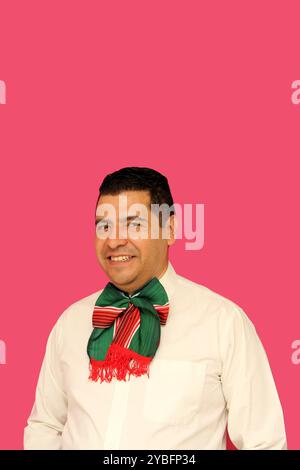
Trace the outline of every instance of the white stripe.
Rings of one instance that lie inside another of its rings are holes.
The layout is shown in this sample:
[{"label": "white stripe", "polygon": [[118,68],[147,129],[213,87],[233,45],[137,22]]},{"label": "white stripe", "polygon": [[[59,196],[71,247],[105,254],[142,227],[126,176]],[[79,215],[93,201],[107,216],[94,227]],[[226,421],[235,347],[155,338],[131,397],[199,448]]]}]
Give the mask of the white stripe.
[{"label": "white stripe", "polygon": [[134,335],[138,329],[140,325],[140,320],[139,318],[133,328],[131,336],[130,336],[125,344],[125,347],[127,347],[127,349]]},{"label": "white stripe", "polygon": [[108,310],[121,311],[125,308],[119,308],[107,306],[105,307],[97,306],[96,306],[95,305],[94,310],[100,309],[103,310]]}]

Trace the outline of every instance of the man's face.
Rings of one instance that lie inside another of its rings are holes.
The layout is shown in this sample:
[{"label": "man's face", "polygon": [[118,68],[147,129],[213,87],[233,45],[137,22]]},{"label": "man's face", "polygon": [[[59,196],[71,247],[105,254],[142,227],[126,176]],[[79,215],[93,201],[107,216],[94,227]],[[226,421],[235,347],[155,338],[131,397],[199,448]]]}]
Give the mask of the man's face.
[{"label": "man's face", "polygon": [[[170,217],[166,223],[169,228],[169,238],[165,237],[159,223],[157,215],[151,212],[151,206],[150,195],[148,191],[125,191],[117,195],[108,195],[100,196],[96,210],[96,230],[95,245],[97,258],[102,268],[114,285],[120,289],[130,294],[139,288],[154,276],[159,278],[167,268],[168,260],[168,247],[174,243],[174,216]],[[119,260],[117,256],[130,256],[129,260]],[[155,230],[156,238],[151,236]],[[136,203],[142,206],[131,206]]]}]

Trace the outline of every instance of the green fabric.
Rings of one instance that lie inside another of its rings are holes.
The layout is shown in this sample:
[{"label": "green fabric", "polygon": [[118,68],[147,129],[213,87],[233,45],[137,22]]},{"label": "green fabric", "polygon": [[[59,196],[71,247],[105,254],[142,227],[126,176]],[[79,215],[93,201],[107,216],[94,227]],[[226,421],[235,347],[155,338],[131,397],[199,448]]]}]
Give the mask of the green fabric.
[{"label": "green fabric", "polygon": [[[127,309],[131,303],[140,309],[140,326],[135,333],[130,343],[128,348],[145,357],[152,357],[154,356],[160,341],[160,327],[161,329],[159,314],[152,305],[162,306],[168,303],[168,297],[164,288],[155,276],[141,288],[129,295],[119,289],[110,282],[106,286],[96,301],[95,306],[110,306]],[[109,347],[113,341],[113,327],[114,321],[108,328],[94,328],[88,342],[87,350],[89,357],[98,360],[104,360]]]}]

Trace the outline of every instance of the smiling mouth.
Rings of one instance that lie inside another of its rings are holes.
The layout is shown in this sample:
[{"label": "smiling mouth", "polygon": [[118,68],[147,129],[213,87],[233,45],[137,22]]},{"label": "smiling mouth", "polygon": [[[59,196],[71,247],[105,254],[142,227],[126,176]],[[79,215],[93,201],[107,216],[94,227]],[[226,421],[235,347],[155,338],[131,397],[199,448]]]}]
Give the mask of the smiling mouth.
[{"label": "smiling mouth", "polygon": [[110,256],[107,258],[110,262],[111,263],[123,263],[131,261],[135,256],[128,255],[123,255],[121,256]]}]

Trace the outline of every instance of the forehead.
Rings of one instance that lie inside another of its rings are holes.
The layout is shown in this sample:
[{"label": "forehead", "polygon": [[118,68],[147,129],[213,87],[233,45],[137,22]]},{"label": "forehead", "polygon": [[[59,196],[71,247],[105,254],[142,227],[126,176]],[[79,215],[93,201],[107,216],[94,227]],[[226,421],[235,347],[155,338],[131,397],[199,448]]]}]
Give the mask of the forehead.
[{"label": "forehead", "polygon": [[110,205],[116,209],[114,210],[121,210],[124,206],[124,201],[126,201],[127,209],[129,209],[131,205],[136,204],[140,204],[144,205],[148,209],[150,209],[151,202],[150,199],[150,195],[149,191],[125,191],[115,195],[106,195],[100,196],[97,207],[97,212],[104,206]]}]

